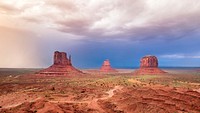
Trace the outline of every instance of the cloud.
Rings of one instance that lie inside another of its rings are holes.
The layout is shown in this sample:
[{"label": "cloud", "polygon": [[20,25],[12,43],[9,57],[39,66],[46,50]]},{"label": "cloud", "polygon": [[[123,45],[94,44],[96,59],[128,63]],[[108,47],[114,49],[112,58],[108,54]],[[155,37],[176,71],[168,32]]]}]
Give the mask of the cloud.
[{"label": "cloud", "polygon": [[0,13],[3,14],[11,14],[18,13],[20,10],[15,7],[12,6],[12,5],[0,3]]},{"label": "cloud", "polygon": [[[194,53],[199,49],[200,23],[200,0],[125,0],[127,1],[119,0],[52,0],[1,0],[0,3],[0,37],[0,43],[3,56],[0,56],[0,59],[9,59],[5,62],[1,62],[1,66],[11,66],[11,64],[20,67],[31,65],[36,65],[38,60],[37,57],[47,56],[42,59],[46,60],[46,57],[51,55],[51,52],[57,49],[66,50],[70,48],[69,50],[75,49],[76,50],[80,49],[82,51],[83,46],[90,45],[83,53],[89,48],[95,48],[95,50],[90,53],[95,53],[97,48],[102,52],[102,46],[105,46],[105,51],[110,48],[114,50],[118,47],[117,51],[133,50],[136,55],[155,54],[164,54],[159,57],[166,58],[189,58],[199,60],[199,55]],[[186,53],[184,54],[172,54],[174,53]],[[19,54],[18,57],[15,58],[15,54]],[[117,44],[114,48],[113,44]],[[173,53],[171,54],[165,54],[167,53]],[[20,62],[12,63],[16,61]]]},{"label": "cloud", "polygon": [[16,1],[12,0],[9,2],[0,2],[1,10],[5,11],[12,12],[18,11],[18,13],[10,13],[15,19],[19,19],[24,20],[24,23],[28,22],[33,23],[41,27],[41,23],[44,28],[52,29],[65,33],[84,37],[89,40],[110,39],[119,39],[115,37],[123,37],[124,41],[125,40],[139,41],[156,39],[167,40],[171,40],[183,38],[188,36],[187,35],[193,32],[200,27],[200,22],[198,21],[200,18],[200,4],[199,0],[194,0],[190,1],[186,0],[134,0],[136,1],[129,0],[125,1],[117,0],[98,0],[100,1],[92,0],[88,0],[87,2],[80,0],[62,0],[58,1],[52,0],[43,0],[27,1],[19,0],[19,2],[14,2]]},{"label": "cloud", "polygon": [[71,0],[59,0],[61,1],[54,0],[44,0],[45,4],[48,6],[49,4],[49,6],[57,8],[59,10],[63,10],[63,12],[77,11],[78,9],[76,5],[74,4],[76,3]]},{"label": "cloud", "polygon": [[200,59],[200,55],[192,55],[178,54],[170,54],[166,55],[162,55],[159,57],[163,58],[176,59],[186,59],[184,58],[191,59]]}]

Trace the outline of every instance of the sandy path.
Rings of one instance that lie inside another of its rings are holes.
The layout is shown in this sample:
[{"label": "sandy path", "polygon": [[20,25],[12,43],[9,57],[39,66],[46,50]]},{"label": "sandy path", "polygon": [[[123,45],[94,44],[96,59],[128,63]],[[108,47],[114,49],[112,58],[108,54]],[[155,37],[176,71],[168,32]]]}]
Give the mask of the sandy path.
[{"label": "sandy path", "polygon": [[114,89],[112,89],[106,92],[108,95],[107,97],[99,98],[101,100],[107,99],[113,97],[114,95],[114,91],[119,90],[120,90],[124,87],[120,86],[115,86]]},{"label": "sandy path", "polygon": [[[0,105],[2,104],[2,108],[10,108],[18,106],[24,103],[25,102],[34,102],[40,99],[41,99],[41,97],[35,96],[30,98],[28,95],[19,93],[15,93],[11,94],[5,96],[10,98],[6,98],[4,96],[4,100],[5,99],[4,102],[8,101],[8,103],[4,103],[4,106],[2,102]],[[88,104],[88,105],[91,109],[95,109],[99,111],[100,112],[106,112],[99,106],[98,101],[99,100],[105,100],[110,98],[114,96],[114,91],[119,90],[120,90],[124,87],[120,86],[115,86],[114,88],[109,90],[109,91],[106,92],[108,95],[104,97],[100,98],[95,98],[91,100],[85,101],[48,101],[51,103],[70,103],[79,104],[84,103]],[[23,100],[26,98],[28,100]],[[3,97],[1,97],[2,99],[3,101]],[[16,101],[13,101],[14,100]]]},{"label": "sandy path", "polygon": [[108,96],[100,98],[94,99],[89,103],[90,108],[94,108],[98,110],[100,111],[98,112],[103,112],[101,113],[105,112],[98,104],[98,102],[97,104],[98,100],[105,100],[110,98],[114,96],[114,91],[119,90],[120,90],[124,87],[120,86],[115,86],[114,88],[106,92],[108,95]]},{"label": "sandy path", "polygon": [[67,101],[69,100],[65,101],[50,101],[48,102],[57,103],[90,103],[90,102],[95,100],[95,101],[108,99],[109,98],[113,97],[114,93],[114,91],[119,90],[120,90],[124,87],[120,86],[115,86],[114,88],[106,92],[108,95],[108,96],[100,98],[96,98],[90,101]]},{"label": "sandy path", "polygon": [[106,93],[109,95],[105,97],[92,99],[91,101],[50,101],[48,102],[57,103],[72,103],[76,104],[87,103],[89,107],[94,109],[94,108],[100,111],[101,112],[106,112],[98,105],[97,101],[98,103],[98,100],[105,100],[110,98],[114,96],[114,91],[119,90],[120,90],[124,87],[120,86],[115,86],[114,88],[106,92]]},{"label": "sandy path", "polygon": [[120,86],[115,86],[114,88],[106,92],[108,95],[108,96],[100,98],[96,98],[90,101],[50,101],[48,102],[57,103],[89,103],[93,101],[104,100],[112,97],[113,95],[114,97],[114,91],[119,90],[120,90],[124,87]]},{"label": "sandy path", "polygon": [[[24,94],[20,94],[20,95],[19,97],[19,93],[17,97],[16,93],[12,93],[14,94],[9,94],[5,96],[7,97],[1,97],[3,101],[4,99],[4,101],[5,102],[0,104],[2,107],[3,108],[10,108],[18,106],[25,102],[34,102],[42,98],[40,97],[33,97],[28,99],[28,95]],[[122,86],[115,86],[114,88],[109,90],[110,91],[105,92],[108,94],[106,97],[99,98],[95,98],[91,100],[87,101],[50,101],[48,102],[55,103],[72,103],[76,104],[87,103],[90,107],[95,108],[99,108],[100,110],[100,108],[97,102],[99,100],[105,100],[110,98],[113,97],[114,93],[114,91],[119,90],[123,89],[122,88]],[[34,90],[35,89],[30,89],[26,91]],[[27,98],[27,100],[24,100],[24,98]],[[14,100],[16,101],[13,101]]]}]

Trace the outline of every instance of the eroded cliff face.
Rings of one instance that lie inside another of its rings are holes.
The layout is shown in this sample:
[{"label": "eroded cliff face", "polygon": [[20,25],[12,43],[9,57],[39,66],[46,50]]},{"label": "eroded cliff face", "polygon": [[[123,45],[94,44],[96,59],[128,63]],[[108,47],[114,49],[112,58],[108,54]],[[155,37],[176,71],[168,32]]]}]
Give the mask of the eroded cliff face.
[{"label": "eroded cliff face", "polygon": [[142,68],[153,67],[157,68],[158,66],[158,61],[157,57],[153,56],[147,56],[143,57],[140,61],[140,67]]},{"label": "eroded cliff face", "polygon": [[118,72],[116,70],[111,67],[110,62],[108,59],[104,61],[102,66],[100,70],[102,72]]},{"label": "eroded cliff face", "polygon": [[47,75],[75,75],[81,73],[82,73],[82,72],[74,67],[73,66],[71,62],[71,57],[70,55],[68,59],[67,54],[68,53],[56,51],[54,54],[54,59],[53,63],[54,61],[53,65],[52,65],[48,68],[40,71],[39,73],[38,71],[38,74]]},{"label": "eroded cliff face", "polygon": [[54,65],[61,65],[65,66],[68,65],[72,65],[71,62],[71,57],[70,55],[68,59],[67,56],[68,55],[64,52],[60,52],[56,51],[54,54]]},{"label": "eroded cliff face", "polygon": [[140,61],[140,68],[134,72],[134,74],[143,75],[148,74],[153,75],[158,74],[162,74],[167,73],[162,70],[158,68],[158,60],[156,56],[147,55],[149,56],[144,56]]}]

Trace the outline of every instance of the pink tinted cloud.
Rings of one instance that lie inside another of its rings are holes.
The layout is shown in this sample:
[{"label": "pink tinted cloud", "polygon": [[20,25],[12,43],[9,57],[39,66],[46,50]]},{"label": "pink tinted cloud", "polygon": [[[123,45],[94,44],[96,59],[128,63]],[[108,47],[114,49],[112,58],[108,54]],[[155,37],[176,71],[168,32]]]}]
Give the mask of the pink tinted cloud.
[{"label": "pink tinted cloud", "polygon": [[[169,36],[169,39],[184,36],[184,33],[192,31],[199,27],[200,22],[198,21],[200,18],[200,2],[197,0],[190,1],[186,0],[169,0],[167,1],[163,0],[157,1],[159,0],[134,0],[136,1],[129,0],[125,1],[117,0],[103,0],[99,1],[93,0],[89,0],[85,2],[81,0],[62,0],[58,1],[52,0],[41,0],[27,3],[23,3],[23,7],[18,8],[22,11],[17,14],[13,14],[16,18],[32,23],[36,23],[40,27],[42,27],[41,24],[62,32],[94,39],[93,36],[97,35],[97,38],[101,37],[102,39],[107,38],[113,39],[113,37],[121,36],[125,39],[138,40],[159,38],[168,39],[168,37],[162,37],[165,36]],[[10,5],[8,8],[5,7],[3,8],[14,12],[16,8]]]}]

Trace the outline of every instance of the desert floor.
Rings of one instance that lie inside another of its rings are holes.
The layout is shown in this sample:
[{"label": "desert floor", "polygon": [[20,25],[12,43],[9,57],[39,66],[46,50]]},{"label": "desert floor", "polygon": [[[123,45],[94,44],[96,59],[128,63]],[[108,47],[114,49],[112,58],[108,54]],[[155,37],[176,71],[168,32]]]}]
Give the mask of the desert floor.
[{"label": "desert floor", "polygon": [[0,113],[200,113],[200,71],[195,69],[191,70],[183,70],[167,69],[168,74],[162,75],[132,75],[133,70],[118,69],[119,73],[101,73],[96,70],[88,69],[90,70],[81,70],[86,74],[73,76],[43,76],[33,74],[39,70],[20,69],[16,70],[10,69],[4,70],[0,69]]}]

